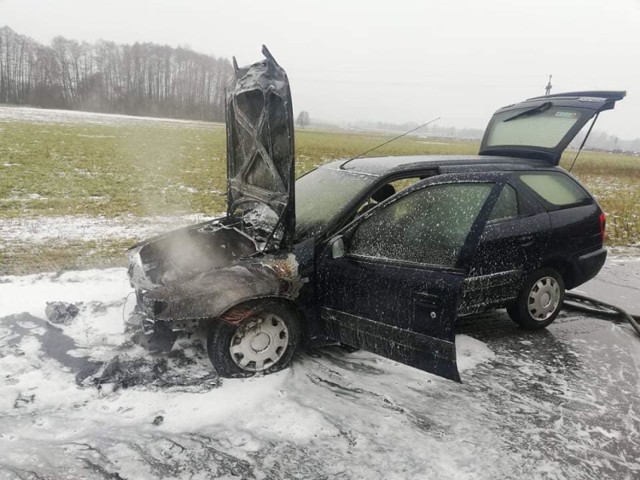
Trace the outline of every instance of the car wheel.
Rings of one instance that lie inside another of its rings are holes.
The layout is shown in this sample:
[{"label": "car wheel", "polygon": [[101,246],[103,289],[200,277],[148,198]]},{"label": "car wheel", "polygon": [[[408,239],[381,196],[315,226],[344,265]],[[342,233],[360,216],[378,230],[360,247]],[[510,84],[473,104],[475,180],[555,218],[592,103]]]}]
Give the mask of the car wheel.
[{"label": "car wheel", "polygon": [[535,330],[544,328],[553,322],[561,309],[565,294],[564,282],[561,276],[556,270],[549,268],[543,268],[531,274],[526,280],[515,303],[508,307],[507,311],[512,320],[524,328],[531,330]]},{"label": "car wheel", "polygon": [[271,374],[287,367],[300,344],[301,332],[297,315],[284,305],[274,301],[265,301],[247,306],[238,322],[232,324],[219,320],[213,322],[208,333],[207,344],[209,358],[219,375],[223,377],[246,377],[258,374]]}]

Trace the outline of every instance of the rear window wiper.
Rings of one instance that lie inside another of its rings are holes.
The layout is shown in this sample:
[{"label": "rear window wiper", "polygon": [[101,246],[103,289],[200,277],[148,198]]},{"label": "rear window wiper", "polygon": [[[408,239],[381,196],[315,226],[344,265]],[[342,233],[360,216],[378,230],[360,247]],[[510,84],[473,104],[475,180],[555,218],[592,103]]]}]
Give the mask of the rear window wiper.
[{"label": "rear window wiper", "polygon": [[544,102],[544,103],[536,107],[526,110],[504,120],[502,122],[507,122],[513,120],[523,117],[543,112],[549,109],[553,105],[552,102]]}]

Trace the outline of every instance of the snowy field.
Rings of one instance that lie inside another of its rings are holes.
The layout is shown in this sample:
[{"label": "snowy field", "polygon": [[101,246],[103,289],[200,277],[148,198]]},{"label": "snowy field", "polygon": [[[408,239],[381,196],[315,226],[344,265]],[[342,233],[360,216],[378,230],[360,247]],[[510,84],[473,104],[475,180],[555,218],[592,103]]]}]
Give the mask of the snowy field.
[{"label": "snowy field", "polygon": [[28,217],[0,219],[0,249],[20,245],[42,245],[54,241],[62,243],[67,243],[77,241],[97,241],[127,239],[143,239],[189,225],[209,220],[215,217],[200,214],[192,214],[179,216],[152,216],[146,217],[126,216],[113,218],[90,216],[68,215],[52,217]]},{"label": "snowy field", "polygon": [[[109,269],[0,278],[0,479],[163,478],[194,478],[483,479],[512,478],[631,479],[640,477],[640,341],[628,326],[565,313],[546,332],[521,332],[500,312],[462,321],[456,341],[463,384],[451,382],[361,351],[350,353],[334,348],[299,354],[290,369],[274,375],[241,380],[221,380],[212,375],[200,339],[182,343],[169,358],[151,357],[126,341],[121,318],[133,304],[124,269]],[[597,283],[585,286],[639,313],[640,259],[628,257],[613,257]],[[80,314],[65,324],[54,325],[44,320],[47,301],[78,302]],[[107,373],[103,364],[117,356],[122,369]]]},{"label": "snowy field", "polygon": [[203,127],[203,125],[209,128],[216,126],[222,128],[224,124],[215,124],[211,122],[153,117],[134,116],[118,114],[111,114],[66,110],[46,109],[4,105],[0,104],[0,122],[19,121],[32,123],[77,124],[108,125],[124,126],[131,125],[150,125],[155,126],[159,125],[174,126],[178,128],[187,128],[191,126]]}]

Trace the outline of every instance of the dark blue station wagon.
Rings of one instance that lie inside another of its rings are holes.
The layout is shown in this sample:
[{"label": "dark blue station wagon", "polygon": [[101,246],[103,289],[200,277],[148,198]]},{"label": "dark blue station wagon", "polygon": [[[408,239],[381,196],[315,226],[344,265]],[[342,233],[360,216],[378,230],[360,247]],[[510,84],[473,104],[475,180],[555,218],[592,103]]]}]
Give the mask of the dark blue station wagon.
[{"label": "dark blue station wagon", "polygon": [[605,216],[594,197],[573,177],[558,165],[562,153],[586,123],[624,97],[624,92],[579,92],[535,98],[497,110],[489,123],[478,155],[359,158],[328,163],[294,181],[293,117],[289,87],[285,72],[265,49],[266,60],[238,69],[227,99],[228,210],[225,216],[142,242],[129,250],[129,275],[137,296],[137,306],[129,321],[138,338],[155,350],[170,350],[178,332],[206,328],[209,357],[220,376],[241,376],[275,372],[287,366],[299,346],[339,343],[368,351],[459,382],[455,348],[455,329],[457,317],[504,307],[515,322],[527,329],[542,329],[554,321],[562,306],[565,289],[573,288],[596,276],[605,261]]}]

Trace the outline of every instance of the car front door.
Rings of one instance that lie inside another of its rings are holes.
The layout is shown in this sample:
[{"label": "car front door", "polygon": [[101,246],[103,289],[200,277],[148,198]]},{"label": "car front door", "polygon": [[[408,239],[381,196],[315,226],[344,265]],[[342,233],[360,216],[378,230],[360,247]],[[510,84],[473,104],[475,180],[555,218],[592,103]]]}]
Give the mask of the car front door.
[{"label": "car front door", "polygon": [[320,316],[329,337],[337,341],[360,348],[452,380],[460,381],[456,363],[455,332],[456,313],[467,265],[476,247],[490,210],[498,195],[498,185],[474,176],[447,175],[429,179],[386,201],[365,214],[330,241],[317,260],[317,276]]}]

